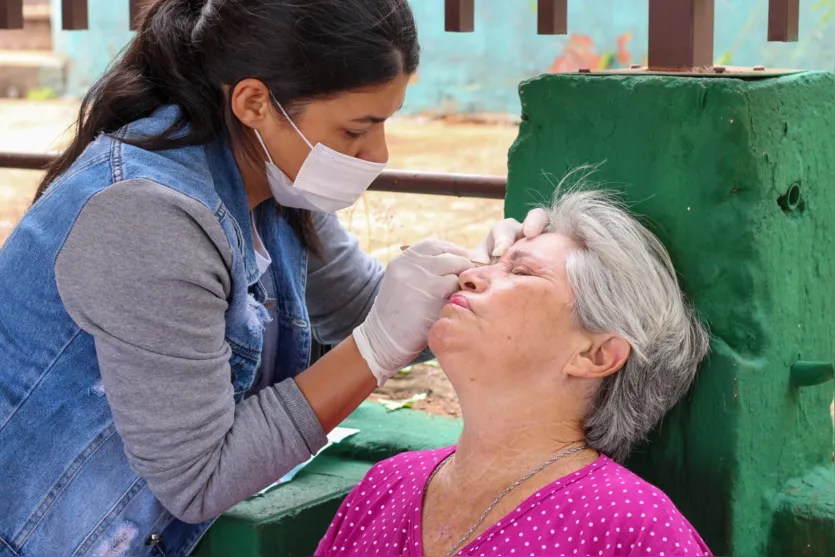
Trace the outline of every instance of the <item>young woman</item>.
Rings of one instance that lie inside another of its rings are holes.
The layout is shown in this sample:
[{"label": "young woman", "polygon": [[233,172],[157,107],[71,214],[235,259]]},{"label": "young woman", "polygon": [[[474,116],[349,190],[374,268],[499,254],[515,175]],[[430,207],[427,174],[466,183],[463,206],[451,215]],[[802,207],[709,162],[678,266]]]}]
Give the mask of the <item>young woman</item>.
[{"label": "young woman", "polygon": [[[402,105],[409,78],[417,69],[419,48],[412,14],[406,0],[159,0],[153,3],[135,40],[84,100],[74,141],[47,173],[32,207],[0,251],[0,551],[14,555],[187,555],[216,517],[306,459],[325,443],[325,434],[354,409],[375,387],[420,353],[446,298],[459,287],[457,275],[471,266],[462,248],[437,241],[423,241],[391,263],[386,274],[341,227],[332,212],[353,204],[380,173],[388,157],[383,123]],[[500,253],[524,233],[521,223],[505,221],[495,226],[480,251]],[[309,368],[311,338],[335,348]],[[535,236],[544,226],[541,214],[534,212],[524,232]]]}]

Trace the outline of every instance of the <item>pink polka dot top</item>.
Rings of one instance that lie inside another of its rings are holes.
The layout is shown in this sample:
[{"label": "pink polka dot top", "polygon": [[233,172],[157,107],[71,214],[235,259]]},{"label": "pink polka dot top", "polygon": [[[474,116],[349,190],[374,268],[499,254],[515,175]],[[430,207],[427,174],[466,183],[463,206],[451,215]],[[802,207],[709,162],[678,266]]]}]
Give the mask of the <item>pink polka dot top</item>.
[{"label": "pink polka dot top", "polygon": [[[687,556],[710,555],[710,551],[698,534],[664,493],[607,457],[601,456],[592,464],[541,489],[529,497],[520,505],[458,551],[459,556],[654,556]],[[316,551],[317,556],[423,556],[421,522],[423,493],[431,473],[455,448],[449,447],[437,450],[405,453],[375,465],[345,500]]]}]

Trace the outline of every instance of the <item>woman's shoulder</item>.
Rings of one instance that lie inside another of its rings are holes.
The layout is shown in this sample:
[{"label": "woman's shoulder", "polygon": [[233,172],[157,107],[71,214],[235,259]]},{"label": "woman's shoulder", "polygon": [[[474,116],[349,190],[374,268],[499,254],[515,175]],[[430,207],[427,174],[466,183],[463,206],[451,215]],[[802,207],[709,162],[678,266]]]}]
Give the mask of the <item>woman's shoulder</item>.
[{"label": "woman's shoulder", "polygon": [[[88,331],[123,331],[116,337],[125,338],[126,331],[137,332],[135,324],[140,314],[152,323],[172,323],[198,319],[197,314],[215,315],[231,289],[231,247],[220,224],[209,211],[175,192],[148,180],[129,180],[114,184],[89,200],[72,225],[55,259],[55,278],[64,306],[76,322]],[[112,300],[132,299],[131,311],[117,310]],[[157,330],[148,332],[149,339],[162,340]],[[170,338],[170,343],[181,343],[184,339]],[[172,304],[172,300],[184,301],[185,306]],[[138,339],[132,339],[131,346],[140,346]]]},{"label": "woman's shoulder", "polygon": [[576,494],[583,492],[582,499],[590,502],[590,508],[610,516],[620,522],[627,522],[631,519],[648,519],[677,516],[683,519],[682,515],[664,492],[626,468],[605,456],[601,456],[594,470],[575,484],[574,489]]},{"label": "woman's shoulder", "polygon": [[361,493],[371,493],[390,494],[406,489],[423,489],[428,478],[436,467],[450,454],[454,451],[454,446],[441,449],[405,452],[379,462],[373,466],[353,491]]},{"label": "woman's shoulder", "polygon": [[390,482],[420,477],[427,478],[442,461],[454,451],[454,447],[445,447],[445,448],[417,451],[408,451],[379,462],[372,467],[363,480],[371,483]]},{"label": "woman's shoulder", "polygon": [[605,456],[601,456],[594,471],[584,478],[586,486],[590,488],[608,501],[611,506],[622,508],[643,508],[649,513],[675,510],[675,507],[667,495],[660,489],[628,469]]},{"label": "woman's shoulder", "polygon": [[171,263],[183,260],[182,255],[195,254],[205,255],[204,260],[219,254],[227,266],[231,264],[231,248],[220,223],[208,207],[182,193],[149,179],[142,178],[119,181],[98,192],[87,201],[72,225],[69,237],[62,250],[62,256],[75,241],[86,247],[99,243],[109,259],[113,255],[122,265],[131,254],[141,253],[144,257],[139,266],[145,265],[152,256]]},{"label": "woman's shoulder", "polygon": [[656,551],[666,551],[666,555],[675,554],[703,555],[710,552],[697,532],[672,501],[663,491],[623,466],[606,457],[602,457],[594,471],[575,483],[575,492],[584,501],[583,508],[591,519],[589,525],[596,523],[608,534],[632,545],[648,550],[654,547]]}]

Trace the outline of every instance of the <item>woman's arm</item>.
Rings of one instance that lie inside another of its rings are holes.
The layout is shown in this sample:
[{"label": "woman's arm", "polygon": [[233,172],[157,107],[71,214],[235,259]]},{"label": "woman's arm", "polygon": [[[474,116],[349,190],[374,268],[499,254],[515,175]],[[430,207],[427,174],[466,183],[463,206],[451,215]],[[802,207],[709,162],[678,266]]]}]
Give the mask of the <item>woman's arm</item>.
[{"label": "woman's arm", "polygon": [[360,249],[357,238],[346,231],[334,214],[322,213],[313,213],[315,227],[322,246],[321,257],[311,253],[308,266],[306,301],[315,339],[324,345],[335,345],[349,337],[354,328],[364,321],[375,299],[384,275],[384,268],[378,261]]},{"label": "woman's arm", "polygon": [[[315,338],[323,345],[332,346],[349,337],[354,328],[364,321],[377,295],[385,272],[383,266],[374,258],[361,250],[356,237],[347,232],[334,214],[314,213],[314,221],[322,246],[322,257],[311,254],[309,261],[306,300]],[[415,361],[422,362],[435,357],[427,347]]]},{"label": "woman's arm", "polygon": [[[292,379],[279,383],[238,404],[234,403],[229,362],[230,349],[225,340],[225,313],[230,285],[231,250],[222,229],[207,207],[175,191],[143,179],[113,185],[92,198],[79,216],[56,263],[56,278],[64,304],[77,325],[93,336],[105,392],[132,468],[146,481],[154,494],[176,518],[195,523],[214,517],[263,488],[306,459],[327,442],[317,415],[328,425],[348,411],[348,407],[373,388],[373,377],[366,366],[363,382],[360,358],[343,362],[333,357],[317,365],[299,384],[319,389],[318,380],[328,370],[346,380],[342,396],[325,388],[322,396],[308,392],[316,414]],[[353,376],[358,377],[354,387],[348,387]]]},{"label": "woman's arm", "polygon": [[349,337],[323,356],[319,361],[295,378],[296,383],[310,405],[324,431],[329,432],[338,425],[366,399],[376,387],[377,383],[366,362],[361,355],[353,338]]}]

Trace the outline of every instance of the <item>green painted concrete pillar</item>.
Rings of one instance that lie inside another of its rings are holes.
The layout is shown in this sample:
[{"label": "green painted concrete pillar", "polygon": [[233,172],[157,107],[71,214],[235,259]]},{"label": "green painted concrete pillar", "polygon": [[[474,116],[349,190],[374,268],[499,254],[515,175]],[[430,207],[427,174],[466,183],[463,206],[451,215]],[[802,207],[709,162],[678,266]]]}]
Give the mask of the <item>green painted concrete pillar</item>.
[{"label": "green painted concrete pillar", "polygon": [[510,156],[506,215],[521,218],[532,203],[549,197],[560,178],[577,165],[607,161],[593,178],[608,187],[624,191],[629,202],[668,247],[686,289],[713,332],[712,351],[691,394],[664,421],[647,444],[639,447],[628,465],[667,492],[718,555],[835,555],[835,469],[833,465],[833,426],[829,408],[833,397],[832,364],[835,360],[835,79],[828,73],[801,73],[781,77],[750,79],[639,76],[549,75],[522,84],[523,124]]}]

